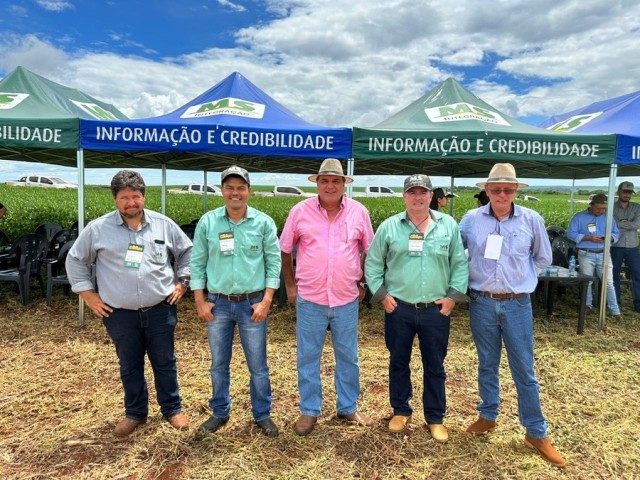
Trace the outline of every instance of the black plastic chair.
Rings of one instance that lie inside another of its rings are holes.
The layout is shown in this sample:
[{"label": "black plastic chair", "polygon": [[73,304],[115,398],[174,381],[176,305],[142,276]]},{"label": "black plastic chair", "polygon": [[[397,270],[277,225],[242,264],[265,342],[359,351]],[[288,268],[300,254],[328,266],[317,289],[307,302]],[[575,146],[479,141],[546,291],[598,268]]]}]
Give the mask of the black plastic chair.
[{"label": "black plastic chair", "polygon": [[58,223],[43,223],[37,227],[34,233],[45,237],[46,241],[50,242],[55,234],[59,231],[63,230],[63,227]]},{"label": "black plastic chair", "polygon": [[0,270],[2,270],[10,268],[15,267],[15,256],[10,254],[11,246],[11,242],[9,238],[4,231],[0,231]]},{"label": "black plastic chair", "polygon": [[546,229],[547,232],[549,237],[549,241],[552,242],[556,238],[560,236],[565,236],[566,232],[565,229],[559,226],[548,226]]},{"label": "black plastic chair", "polygon": [[49,242],[48,251],[47,257],[51,259],[56,259],[63,245],[77,238],[78,234],[77,230],[66,229],[58,231],[54,234],[52,238]]},{"label": "black plastic chair", "polygon": [[195,232],[196,226],[193,224],[182,224],[184,225],[180,225],[181,230],[192,240],[193,240]]},{"label": "black plastic chair", "polygon": [[570,256],[575,256],[577,261],[577,254],[576,243],[564,236],[558,236],[553,239],[552,244],[553,265],[560,266],[568,268]]},{"label": "black plastic chair", "polygon": [[37,277],[42,291],[42,297],[45,293],[44,284],[41,273],[43,262],[46,256],[48,247],[46,239],[43,236],[35,234],[29,234],[19,237],[12,245],[10,253],[16,256],[17,267],[0,271],[0,281],[11,281],[17,283],[23,305],[29,304],[29,287],[31,278]]},{"label": "black plastic chair", "polygon": [[65,264],[68,252],[75,242],[75,238],[65,243],[60,248],[56,258],[51,258],[46,260],[47,268],[47,279],[46,296],[47,306],[52,304],[53,285],[66,285],[66,293],[68,293],[70,289],[70,283],[66,271]]}]

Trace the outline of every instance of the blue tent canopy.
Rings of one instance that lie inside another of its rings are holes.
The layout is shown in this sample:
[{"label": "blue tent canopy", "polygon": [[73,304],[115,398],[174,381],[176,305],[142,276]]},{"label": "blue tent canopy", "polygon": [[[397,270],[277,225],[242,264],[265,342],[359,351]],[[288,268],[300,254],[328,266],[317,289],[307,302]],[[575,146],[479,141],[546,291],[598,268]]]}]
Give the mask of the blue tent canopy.
[{"label": "blue tent canopy", "polygon": [[329,128],[308,123],[281,105],[237,72],[232,74],[207,91],[171,113],[156,117],[118,122],[91,120],[81,122],[81,148],[94,151],[126,152],[126,156],[136,158],[137,165],[146,158],[151,167],[153,162],[164,164],[167,168],[184,169],[221,170],[233,162],[253,171],[278,172],[302,172],[317,171],[319,160],[328,157],[346,159],[351,156],[351,130],[347,128]]},{"label": "blue tent canopy", "polygon": [[617,97],[596,102],[576,110],[551,117],[539,126],[553,131],[593,134],[599,134],[606,133],[617,134],[616,163],[621,166],[627,165],[640,164],[640,91],[638,91]]}]

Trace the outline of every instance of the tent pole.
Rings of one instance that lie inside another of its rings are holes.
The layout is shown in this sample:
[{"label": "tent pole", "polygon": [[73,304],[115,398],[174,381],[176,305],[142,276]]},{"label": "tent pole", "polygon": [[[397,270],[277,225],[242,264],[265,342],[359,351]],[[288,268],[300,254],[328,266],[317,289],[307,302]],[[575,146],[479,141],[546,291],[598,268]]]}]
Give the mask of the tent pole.
[{"label": "tent pole", "polygon": [[203,186],[204,184],[203,205],[203,213],[207,213],[208,197],[208,181],[207,176],[208,178],[208,173],[206,169],[204,171],[204,179]]},{"label": "tent pole", "polygon": [[575,183],[575,179],[576,178],[572,179],[571,195],[570,198],[570,212],[569,218],[572,218],[574,213],[574,201]]},{"label": "tent pole", "polygon": [[602,275],[600,283],[601,287],[600,298],[599,323],[598,330],[602,331],[606,328],[605,323],[606,304],[607,292],[607,281],[609,269],[613,267],[610,264],[610,257],[611,235],[613,220],[613,201],[615,197],[615,183],[617,172],[617,164],[613,164],[610,171],[606,218],[606,226],[604,250]]},{"label": "tent pole", "polygon": [[[77,163],[78,185],[78,232],[82,231],[84,227],[85,213],[85,194],[84,190],[85,186],[84,165],[83,149],[79,148],[77,151]],[[80,327],[84,327],[84,315],[85,307],[83,299],[78,295],[78,323]]]},{"label": "tent pole", "polygon": [[[354,160],[353,158],[349,158],[348,160],[347,158],[347,176],[348,176],[352,178],[354,177],[353,171],[354,173]],[[353,198],[352,184],[347,184],[347,195],[349,198]]]},{"label": "tent pole", "polygon": [[166,216],[166,172],[167,168],[165,163],[163,163],[162,166],[161,176],[162,178],[161,201],[161,213]]},{"label": "tent pole", "polygon": [[[455,197],[451,197],[449,203],[449,215],[453,216],[453,212]],[[449,192],[453,194],[454,183],[455,179],[452,175],[451,179]]]}]

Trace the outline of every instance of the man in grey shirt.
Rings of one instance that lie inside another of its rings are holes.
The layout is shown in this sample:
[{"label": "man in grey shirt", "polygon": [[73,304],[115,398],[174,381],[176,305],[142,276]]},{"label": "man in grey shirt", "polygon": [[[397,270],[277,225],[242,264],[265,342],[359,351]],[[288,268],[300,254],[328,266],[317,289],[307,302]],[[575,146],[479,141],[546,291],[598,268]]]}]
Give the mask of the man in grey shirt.
[{"label": "man in grey shirt", "polygon": [[626,181],[619,184],[618,191],[618,200],[614,204],[613,216],[619,230],[619,240],[611,246],[611,256],[613,267],[613,281],[618,305],[621,305],[621,298],[620,277],[623,263],[626,263],[629,270],[633,287],[633,302],[635,311],[640,313],[640,253],[638,249],[638,229],[640,229],[640,204],[630,202],[634,189],[633,183]]},{"label": "man in grey shirt", "polygon": [[[146,421],[148,414],[148,392],[144,373],[145,353],[149,359],[154,372],[157,400],[163,415],[175,429],[188,428],[188,418],[183,413],[177,377],[177,367],[174,352],[174,332],[177,321],[177,303],[188,290],[190,273],[191,241],[173,221],[164,215],[145,209],[145,183],[137,172],[122,170],[113,177],[110,185],[117,209],[91,222],[82,230],[67,257],[66,266],[72,289],[103,322],[115,346],[119,361],[125,399],[125,418],[116,425],[114,434],[125,437]],[[91,266],[94,262],[99,293],[94,290]]]}]

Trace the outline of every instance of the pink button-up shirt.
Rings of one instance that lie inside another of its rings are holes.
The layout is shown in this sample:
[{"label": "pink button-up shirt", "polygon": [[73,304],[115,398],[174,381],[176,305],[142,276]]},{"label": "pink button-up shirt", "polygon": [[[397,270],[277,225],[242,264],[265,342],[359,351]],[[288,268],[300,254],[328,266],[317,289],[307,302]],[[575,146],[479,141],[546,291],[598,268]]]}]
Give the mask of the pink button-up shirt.
[{"label": "pink button-up shirt", "polygon": [[291,209],[280,238],[281,251],[291,254],[297,244],[295,277],[299,295],[305,300],[318,304],[333,307],[345,305],[355,300],[358,296],[358,282],[362,277],[361,252],[367,253],[373,238],[373,231],[368,211],[363,205],[356,201],[343,197],[340,211],[330,223],[326,210],[320,205],[318,197],[313,197],[299,203]]}]

